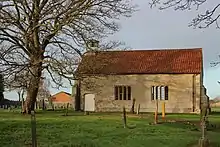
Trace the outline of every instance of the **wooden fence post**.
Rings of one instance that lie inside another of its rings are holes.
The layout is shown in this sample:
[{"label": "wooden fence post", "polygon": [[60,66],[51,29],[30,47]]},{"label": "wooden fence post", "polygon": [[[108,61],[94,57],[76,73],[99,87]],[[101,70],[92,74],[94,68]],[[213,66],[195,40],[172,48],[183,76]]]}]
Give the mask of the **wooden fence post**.
[{"label": "wooden fence post", "polygon": [[35,112],[33,111],[31,111],[31,127],[32,141],[32,147],[37,147],[37,143],[36,130],[36,123]]},{"label": "wooden fence post", "polygon": [[69,116],[68,115],[69,104],[68,102],[66,108],[66,112],[65,116]]},{"label": "wooden fence post", "polygon": [[162,105],[162,117],[164,121],[165,119],[165,102],[163,102]]},{"label": "wooden fence post", "polygon": [[155,115],[154,123],[157,124],[158,122],[158,99],[156,97],[155,104],[156,104]]},{"label": "wooden fence post", "polygon": [[22,96],[21,107],[21,113],[23,111],[24,103],[24,98]]},{"label": "wooden fence post", "polygon": [[136,101],[134,97],[132,101],[131,113],[134,114],[136,112],[134,111],[135,101]]},{"label": "wooden fence post", "polygon": [[53,103],[51,104],[52,108],[53,112],[55,109],[55,107]]},{"label": "wooden fence post", "polygon": [[203,98],[202,100],[203,100],[202,102],[200,115],[201,115],[200,121],[201,129],[202,136],[201,137],[199,140],[199,147],[208,147],[209,145],[209,140],[207,136],[207,130],[208,114],[209,114],[208,111],[208,104],[207,100]]},{"label": "wooden fence post", "polygon": [[85,115],[89,115],[89,111],[85,111],[84,114]]},{"label": "wooden fence post", "polygon": [[123,123],[125,129],[127,126],[126,113],[125,106],[123,106]]},{"label": "wooden fence post", "polygon": [[137,111],[137,116],[139,114],[140,108],[140,104],[138,104]]}]

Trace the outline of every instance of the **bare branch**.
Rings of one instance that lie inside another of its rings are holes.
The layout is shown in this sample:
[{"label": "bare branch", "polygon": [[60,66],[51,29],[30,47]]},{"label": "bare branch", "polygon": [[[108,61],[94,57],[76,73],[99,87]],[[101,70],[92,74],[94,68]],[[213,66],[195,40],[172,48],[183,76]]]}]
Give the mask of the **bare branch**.
[{"label": "bare branch", "polygon": [[[190,10],[193,8],[191,7],[196,7],[196,10],[198,10],[200,6],[205,4],[208,1],[206,0],[151,0],[150,4],[149,2],[151,8],[159,6],[159,10],[163,10],[169,8],[174,8],[174,10]],[[217,29],[219,29],[220,28],[219,25],[220,11],[219,13],[220,8],[220,4],[218,1],[216,5],[212,10],[206,10],[206,12],[202,14],[200,14],[192,20],[189,25],[190,27],[199,28],[206,28],[212,25],[213,24],[215,24]]]},{"label": "bare branch", "polygon": [[[55,85],[64,86],[63,80],[73,81],[75,76],[75,71],[82,55],[88,48],[87,41],[91,39],[99,40],[102,44],[107,37],[120,30],[119,23],[119,17],[130,17],[135,10],[136,6],[132,6],[129,0],[48,0],[4,0],[0,5],[0,41],[1,45],[0,56],[0,71],[4,72],[5,77],[9,78],[11,82],[25,73],[27,77],[28,85],[22,83],[20,86],[27,85],[27,102],[28,107],[32,107],[27,109],[33,109],[33,102],[36,100],[40,81],[43,73],[44,74],[48,75]],[[101,50],[114,47],[120,44],[119,42],[117,43],[109,43],[108,46],[102,46]],[[14,83],[7,86],[16,87],[20,84]],[[22,81],[15,81],[19,83]]]}]

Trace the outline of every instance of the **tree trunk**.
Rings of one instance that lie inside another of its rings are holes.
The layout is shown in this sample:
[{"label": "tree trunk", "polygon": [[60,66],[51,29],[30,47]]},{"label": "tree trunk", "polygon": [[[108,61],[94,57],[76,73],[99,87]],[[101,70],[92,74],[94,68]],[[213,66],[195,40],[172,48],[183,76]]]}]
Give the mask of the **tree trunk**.
[{"label": "tree trunk", "polygon": [[21,110],[23,113],[24,101],[24,90],[22,90],[21,95]]},{"label": "tree trunk", "polygon": [[132,102],[131,113],[134,114],[135,110],[134,109],[135,105],[135,101],[137,100],[133,99]]},{"label": "tree trunk", "polygon": [[157,124],[158,124],[158,99],[157,97],[155,101],[156,107],[155,114],[154,123]]},{"label": "tree trunk", "polygon": [[38,109],[38,101],[36,99],[35,105],[35,109]]},{"label": "tree trunk", "polygon": [[21,100],[21,92],[17,92],[19,99],[18,101],[20,102]]},{"label": "tree trunk", "polygon": [[[27,95],[24,105],[22,112],[23,114],[26,113],[31,114],[32,109],[34,112],[34,108],[38,92],[40,81],[41,76],[42,72],[42,63],[38,63],[37,65],[31,65],[33,66],[29,69],[31,70],[30,77],[30,82],[27,89]],[[33,63],[35,63],[34,61]]]},{"label": "tree trunk", "polygon": [[43,98],[42,103],[42,110],[45,110],[45,102]]},{"label": "tree trunk", "polygon": [[124,105],[123,108],[123,124],[125,129],[127,126],[127,122],[126,117],[127,119],[126,114],[126,110]]},{"label": "tree trunk", "polygon": [[76,90],[75,101],[75,111],[80,111],[81,109],[81,101],[80,103],[81,99],[80,101],[81,95],[81,88],[80,90],[81,86],[81,81],[79,80],[77,84]]}]

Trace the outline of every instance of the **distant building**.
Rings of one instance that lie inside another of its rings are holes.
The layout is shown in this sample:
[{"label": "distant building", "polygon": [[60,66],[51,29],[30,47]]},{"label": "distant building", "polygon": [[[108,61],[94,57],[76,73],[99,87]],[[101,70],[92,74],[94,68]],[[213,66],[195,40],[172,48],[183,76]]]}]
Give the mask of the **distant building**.
[{"label": "distant building", "polygon": [[72,95],[66,92],[62,91],[60,92],[55,94],[50,97],[49,100],[50,101],[52,102],[55,108],[61,108],[66,107],[67,103],[69,103],[69,107],[73,107],[74,105],[74,100],[72,96],[70,96]]},{"label": "distant building", "polygon": [[3,98],[5,99],[1,101],[0,104],[0,108],[5,108],[6,109],[10,107],[15,107],[16,108],[20,106],[21,106],[21,101],[10,100],[6,98]]}]

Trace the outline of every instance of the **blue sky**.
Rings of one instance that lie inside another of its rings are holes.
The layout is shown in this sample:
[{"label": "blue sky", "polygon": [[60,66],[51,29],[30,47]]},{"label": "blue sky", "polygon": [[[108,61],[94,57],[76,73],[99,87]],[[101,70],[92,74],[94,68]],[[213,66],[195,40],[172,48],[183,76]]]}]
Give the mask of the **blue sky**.
[{"label": "blue sky", "polygon": [[[121,31],[112,36],[108,37],[111,39],[123,41],[130,47],[134,49],[149,49],[172,48],[190,48],[199,47],[203,48],[204,64],[204,83],[207,88],[208,95],[212,98],[220,95],[220,84],[217,83],[218,79],[220,82],[220,66],[216,67],[211,67],[210,62],[220,59],[218,57],[220,54],[220,29],[216,29],[215,26],[205,29],[194,29],[188,27],[189,22],[199,13],[205,12],[207,9],[211,9],[214,5],[218,4],[216,2],[212,1],[207,2],[207,4],[202,6],[198,11],[194,10],[188,11],[175,11],[171,9],[160,11],[157,9],[149,9],[149,0],[135,0],[134,2],[139,5],[139,11],[134,14],[131,18],[123,18],[120,20],[121,26]],[[12,99],[17,99],[17,96],[15,92],[11,92],[9,93],[5,93],[5,97]],[[55,89],[50,89],[52,94],[53,94],[61,90],[63,90],[67,92],[71,92],[71,87],[59,90]]]}]

